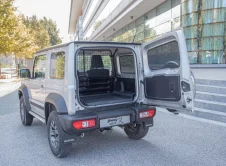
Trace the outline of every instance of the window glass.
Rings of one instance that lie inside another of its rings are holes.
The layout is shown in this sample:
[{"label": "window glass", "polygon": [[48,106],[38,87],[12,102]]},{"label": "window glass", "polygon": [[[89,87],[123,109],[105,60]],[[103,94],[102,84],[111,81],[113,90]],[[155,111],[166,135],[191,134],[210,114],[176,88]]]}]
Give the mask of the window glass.
[{"label": "window glass", "polygon": [[172,30],[175,29],[179,28],[180,26],[180,17],[172,19]]},{"label": "window glass", "polygon": [[171,0],[168,0],[164,2],[158,6],[157,5],[156,11],[157,9],[157,15],[159,15],[169,10],[170,10],[171,6]]},{"label": "window glass", "polygon": [[200,0],[188,0],[190,1],[186,1],[182,3],[182,13],[183,15],[189,13],[195,12],[198,11],[198,1]]},{"label": "window glass", "polygon": [[38,56],[35,58],[34,67],[34,78],[45,78],[46,66],[46,55],[42,55]]},{"label": "window glass", "polygon": [[145,27],[147,29],[157,26],[156,25],[156,17],[151,19],[147,21],[146,20]]},{"label": "window glass", "polygon": [[180,17],[180,5],[178,5],[173,8],[172,9],[172,18]]},{"label": "window glass", "polygon": [[210,9],[215,8],[219,8],[226,7],[226,1],[224,0],[202,0],[202,10]]},{"label": "window glass", "polygon": [[188,54],[189,60],[191,64],[197,64],[197,62],[198,52],[188,52]]},{"label": "window glass", "polygon": [[109,0],[109,1],[105,7],[99,15],[96,20],[90,28],[88,32],[86,33],[84,37],[86,41],[90,36],[91,36],[94,31],[98,29],[99,25],[100,27],[101,25],[105,20],[115,9],[120,3],[123,0]]},{"label": "window glass", "polygon": [[223,36],[224,34],[224,23],[216,23],[214,24],[209,24],[203,25],[202,34],[203,37],[210,36]]},{"label": "window glass", "polygon": [[159,25],[168,21],[170,21],[171,17],[171,10],[169,10],[161,14],[156,17],[156,21],[157,25]]},{"label": "window glass", "polygon": [[198,23],[198,13],[193,13],[186,15],[182,16],[182,26],[184,27],[193,25],[197,25]]},{"label": "window glass", "polygon": [[180,4],[181,2],[181,0],[172,0],[172,7],[174,7]]},{"label": "window glass", "polygon": [[98,0],[93,0],[90,5],[90,8],[88,10],[83,22],[83,29],[85,29],[86,24],[87,26],[88,21],[90,18],[90,17],[94,10],[97,4]]},{"label": "window glass", "polygon": [[156,33],[154,29],[148,29],[150,30],[146,30],[145,33],[145,38],[152,38],[156,37]]},{"label": "window glass", "polygon": [[134,41],[137,42],[143,40],[144,40],[144,32],[138,34],[136,34],[135,39]]},{"label": "window glass", "polygon": [[170,32],[171,30],[171,22],[169,22],[171,21],[167,22],[156,27],[154,29],[157,35],[159,35],[163,34],[167,32]]},{"label": "window glass", "polygon": [[[153,70],[168,68],[178,68],[180,65],[180,55],[178,45],[179,44],[175,41],[174,41],[154,48],[147,51],[148,60],[149,68]],[[177,64],[179,65],[176,65]]]},{"label": "window glass", "polygon": [[135,73],[135,69],[134,58],[132,55],[124,55],[119,57],[120,67],[121,73]]},{"label": "window glass", "polygon": [[205,52],[200,52],[200,59],[201,57],[200,62],[202,64],[220,64],[224,63],[225,64],[224,54],[223,51],[203,51]]},{"label": "window glass", "polygon": [[[101,56],[101,60],[97,61],[94,60],[93,62],[94,67],[96,65],[100,66],[99,65],[99,63],[103,63],[103,68],[105,69],[109,69],[110,75],[112,72],[112,66],[111,57],[110,59],[111,52],[107,50],[80,50],[78,54],[76,60],[77,71],[80,73],[82,73],[86,72],[91,69],[92,58],[93,54],[95,56]],[[98,64],[96,64],[97,62]],[[100,68],[102,68],[101,66]],[[101,61],[103,62],[100,62]]]},{"label": "window glass", "polygon": [[183,28],[185,36],[187,39],[192,38],[197,38],[198,36],[198,27],[196,26],[190,26],[192,27],[187,27]]},{"label": "window glass", "polygon": [[59,52],[57,53],[53,53],[51,54],[50,67],[50,78],[55,79],[62,79],[64,78],[65,68],[65,53],[63,52]]},{"label": "window glass", "polygon": [[204,24],[216,22],[224,22],[225,18],[225,10],[223,9],[212,9],[214,10],[209,10],[203,11],[202,16],[203,25]]},{"label": "window glass", "polygon": [[208,37],[204,38],[201,38],[201,49],[204,50],[223,50],[224,48],[223,41],[223,37]]},{"label": "window glass", "polygon": [[187,50],[190,51],[197,51],[198,49],[198,43],[197,39],[188,39],[186,40],[187,46]]}]

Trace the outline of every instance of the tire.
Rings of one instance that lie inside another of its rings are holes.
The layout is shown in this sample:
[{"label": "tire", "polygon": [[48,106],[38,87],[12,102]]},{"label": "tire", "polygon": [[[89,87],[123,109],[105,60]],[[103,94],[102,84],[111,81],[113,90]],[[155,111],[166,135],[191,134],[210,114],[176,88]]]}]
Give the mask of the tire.
[{"label": "tire", "polygon": [[125,125],[124,130],[128,137],[132,139],[136,140],[143,139],[141,138],[145,137],[149,130],[149,127],[147,127],[143,124],[145,123],[139,124],[134,123],[136,124],[131,124]]},{"label": "tire", "polygon": [[71,143],[65,144],[64,141],[64,132],[61,126],[58,116],[57,112],[55,110],[51,112],[48,119],[47,126],[48,140],[50,148],[52,152],[57,158],[61,158],[67,156],[71,149],[72,145]]},{"label": "tire", "polygon": [[28,126],[32,124],[33,120],[33,116],[30,114],[29,113],[25,105],[24,101],[24,97],[22,95],[20,98],[20,114],[21,120],[23,125]]}]

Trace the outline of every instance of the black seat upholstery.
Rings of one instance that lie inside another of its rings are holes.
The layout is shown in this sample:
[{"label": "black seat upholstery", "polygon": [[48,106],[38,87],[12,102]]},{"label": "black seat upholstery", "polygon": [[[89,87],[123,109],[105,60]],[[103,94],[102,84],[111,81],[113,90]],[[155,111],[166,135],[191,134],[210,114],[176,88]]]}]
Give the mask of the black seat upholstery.
[{"label": "black seat upholstery", "polygon": [[88,83],[87,90],[92,91],[109,91],[110,89],[110,82],[109,71],[108,69],[104,69],[104,65],[102,59],[103,58],[99,55],[92,55],[91,62],[91,68],[87,72]]}]

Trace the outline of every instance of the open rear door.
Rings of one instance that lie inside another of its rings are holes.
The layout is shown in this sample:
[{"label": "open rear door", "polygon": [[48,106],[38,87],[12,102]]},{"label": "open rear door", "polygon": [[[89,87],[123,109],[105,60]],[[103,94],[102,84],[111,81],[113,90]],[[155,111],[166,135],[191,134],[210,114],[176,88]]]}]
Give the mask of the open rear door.
[{"label": "open rear door", "polygon": [[145,98],[144,103],[150,105],[154,105],[167,108],[169,110],[175,110],[180,111],[184,110],[189,111],[193,111],[194,104],[193,85],[192,81],[190,68],[187,51],[185,39],[182,29],[174,32],[171,32],[156,39],[144,44],[142,48],[143,54],[144,76],[144,96]]}]

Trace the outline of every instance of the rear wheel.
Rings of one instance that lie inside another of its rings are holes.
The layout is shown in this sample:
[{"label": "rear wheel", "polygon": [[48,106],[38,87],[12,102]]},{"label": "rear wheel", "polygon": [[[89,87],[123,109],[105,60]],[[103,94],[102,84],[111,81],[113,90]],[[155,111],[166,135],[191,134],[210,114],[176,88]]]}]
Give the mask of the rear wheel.
[{"label": "rear wheel", "polygon": [[124,130],[128,137],[132,139],[136,140],[143,139],[141,138],[145,137],[149,130],[149,127],[146,127],[144,123],[140,124],[134,123],[129,124],[125,125]]},{"label": "rear wheel", "polygon": [[27,109],[24,103],[24,98],[22,95],[20,98],[20,114],[21,120],[23,125],[27,126],[32,124],[33,120],[33,116],[30,114],[29,114]]},{"label": "rear wheel", "polygon": [[71,143],[65,144],[64,141],[64,132],[59,121],[58,115],[56,111],[52,111],[49,116],[47,124],[48,136],[49,145],[52,152],[56,157],[60,158],[64,157],[69,153],[72,146],[72,144]]}]

